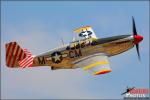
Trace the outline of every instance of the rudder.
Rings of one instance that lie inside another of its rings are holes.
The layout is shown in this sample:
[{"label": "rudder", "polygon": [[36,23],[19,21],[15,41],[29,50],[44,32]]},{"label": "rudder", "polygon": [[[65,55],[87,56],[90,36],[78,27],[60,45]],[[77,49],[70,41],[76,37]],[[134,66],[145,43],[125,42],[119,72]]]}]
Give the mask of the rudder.
[{"label": "rudder", "polygon": [[23,59],[27,56],[23,49],[16,43],[18,42],[9,42],[11,43],[7,43],[5,46],[6,56],[6,65],[9,67],[13,67],[11,68],[19,66],[18,63],[19,61]]}]

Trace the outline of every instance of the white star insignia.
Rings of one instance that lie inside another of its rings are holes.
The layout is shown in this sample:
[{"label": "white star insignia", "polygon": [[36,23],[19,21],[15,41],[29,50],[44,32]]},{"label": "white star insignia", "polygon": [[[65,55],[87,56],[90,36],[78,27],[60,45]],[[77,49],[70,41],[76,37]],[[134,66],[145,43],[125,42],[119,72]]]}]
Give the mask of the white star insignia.
[{"label": "white star insignia", "polygon": [[57,52],[53,58],[55,59],[55,63],[57,61],[60,61],[60,56],[62,55],[58,55]]}]

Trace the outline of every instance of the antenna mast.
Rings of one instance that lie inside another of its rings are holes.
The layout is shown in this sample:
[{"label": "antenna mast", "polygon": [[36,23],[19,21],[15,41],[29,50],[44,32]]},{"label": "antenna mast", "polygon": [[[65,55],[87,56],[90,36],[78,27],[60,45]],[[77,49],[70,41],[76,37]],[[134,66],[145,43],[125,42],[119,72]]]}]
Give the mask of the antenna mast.
[{"label": "antenna mast", "polygon": [[61,40],[62,44],[64,47],[64,42],[62,37]]}]

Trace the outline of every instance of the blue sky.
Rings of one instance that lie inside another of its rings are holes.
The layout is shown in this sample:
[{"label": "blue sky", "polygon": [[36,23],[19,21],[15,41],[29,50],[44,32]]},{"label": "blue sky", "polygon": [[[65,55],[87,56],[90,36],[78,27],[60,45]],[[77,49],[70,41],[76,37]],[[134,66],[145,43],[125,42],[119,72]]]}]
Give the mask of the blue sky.
[{"label": "blue sky", "polygon": [[[133,86],[139,88],[149,88],[149,21],[149,9],[148,1],[106,1],[108,2],[100,1],[70,1],[72,2],[64,1],[63,2],[57,1],[49,1],[51,2],[41,1],[36,2],[28,1],[21,1],[23,2],[15,1],[11,2],[3,1],[1,5],[1,72],[1,95],[3,99],[43,99],[41,98],[50,99],[61,99],[59,98],[67,99],[71,98],[78,99],[86,99],[90,98],[103,99],[111,99],[109,98],[120,99],[124,97],[119,94],[125,91],[127,86],[131,87]],[[122,54],[109,58],[111,69],[112,67],[112,72],[104,75],[93,76],[85,72],[81,69],[69,70],[63,70],[51,71],[49,67],[29,68],[23,69],[11,69],[6,67],[5,62],[5,43],[12,41],[17,41],[23,48],[27,48],[29,50],[35,55],[45,51],[47,51],[61,45],[62,44],[60,39],[63,38],[65,43],[71,42],[74,35],[73,30],[82,26],[88,25],[92,26],[96,34],[100,38],[107,37],[117,35],[128,34],[132,34],[132,16],[134,16],[137,28],[138,33],[144,37],[144,40],[140,44],[141,62],[138,61],[137,53],[135,48],[132,49]]]}]

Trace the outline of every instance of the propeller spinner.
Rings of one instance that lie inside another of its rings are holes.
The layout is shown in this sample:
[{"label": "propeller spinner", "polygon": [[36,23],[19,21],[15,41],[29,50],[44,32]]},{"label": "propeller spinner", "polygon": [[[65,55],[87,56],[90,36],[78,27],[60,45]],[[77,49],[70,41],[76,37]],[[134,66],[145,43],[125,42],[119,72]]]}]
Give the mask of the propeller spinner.
[{"label": "propeller spinner", "polygon": [[134,43],[135,43],[138,56],[138,57],[140,61],[140,55],[139,48],[139,44],[138,43],[143,40],[143,36],[137,34],[137,32],[135,22],[133,17],[132,16],[133,29]]}]

